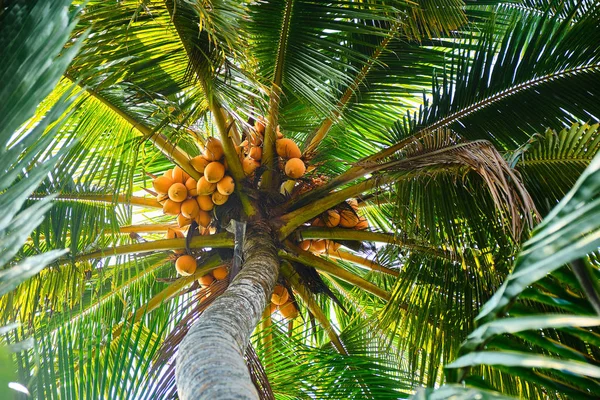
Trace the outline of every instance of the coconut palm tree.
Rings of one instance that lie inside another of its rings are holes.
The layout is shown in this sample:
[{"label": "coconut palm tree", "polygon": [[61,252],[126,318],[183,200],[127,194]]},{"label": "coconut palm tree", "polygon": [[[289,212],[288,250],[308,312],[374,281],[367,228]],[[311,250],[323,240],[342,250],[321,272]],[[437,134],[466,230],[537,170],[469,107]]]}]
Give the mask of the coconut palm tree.
[{"label": "coconut palm tree", "polygon": [[38,398],[405,398],[421,386],[449,385],[416,396],[512,396],[554,398],[599,396],[597,308],[597,196],[600,101],[600,8],[595,1],[545,0],[498,1],[210,0],[37,1],[13,0],[0,4],[2,78],[0,124],[3,156],[0,203],[9,211],[1,221],[2,243],[0,298],[5,346],[0,355],[13,361],[18,375],[9,378]]}]

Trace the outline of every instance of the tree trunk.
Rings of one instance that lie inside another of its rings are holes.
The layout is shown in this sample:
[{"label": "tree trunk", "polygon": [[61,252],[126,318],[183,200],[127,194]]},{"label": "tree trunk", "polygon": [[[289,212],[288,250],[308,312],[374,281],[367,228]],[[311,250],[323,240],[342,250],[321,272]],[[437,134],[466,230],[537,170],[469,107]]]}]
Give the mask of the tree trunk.
[{"label": "tree trunk", "polygon": [[179,398],[184,400],[199,399],[259,399],[258,394],[252,382],[244,359],[244,355],[250,336],[260,319],[277,280],[279,265],[276,247],[269,228],[266,224],[256,223],[248,226],[243,249],[244,259],[243,266],[240,272],[233,280],[228,288],[201,316],[182,341],[177,355],[176,378]]}]

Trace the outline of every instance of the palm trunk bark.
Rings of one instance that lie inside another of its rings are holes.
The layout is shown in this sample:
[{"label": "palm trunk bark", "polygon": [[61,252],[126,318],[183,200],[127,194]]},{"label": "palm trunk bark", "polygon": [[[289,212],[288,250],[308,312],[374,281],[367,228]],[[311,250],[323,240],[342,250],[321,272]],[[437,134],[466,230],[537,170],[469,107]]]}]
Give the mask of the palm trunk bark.
[{"label": "palm trunk bark", "polygon": [[182,341],[177,355],[176,378],[179,398],[184,400],[197,399],[259,399],[258,394],[252,382],[244,359],[244,355],[250,336],[261,317],[276,283],[279,269],[279,261],[275,244],[270,228],[264,223],[255,223],[248,226],[243,248],[244,262],[240,272],[233,280],[228,288],[201,316]]}]

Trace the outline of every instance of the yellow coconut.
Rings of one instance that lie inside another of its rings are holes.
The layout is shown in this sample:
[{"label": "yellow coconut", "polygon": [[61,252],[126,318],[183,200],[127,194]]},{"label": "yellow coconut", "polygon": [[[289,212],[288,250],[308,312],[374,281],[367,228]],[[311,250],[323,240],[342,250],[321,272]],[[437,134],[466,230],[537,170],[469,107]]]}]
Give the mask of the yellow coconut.
[{"label": "yellow coconut", "polygon": [[340,222],[339,226],[345,228],[352,228],[358,224],[359,220],[358,216],[351,210],[346,209],[341,211],[340,212]]},{"label": "yellow coconut", "polygon": [[181,208],[181,213],[184,217],[188,218],[193,219],[197,216],[199,211],[200,211],[199,205],[195,199],[187,199],[182,203]]},{"label": "yellow coconut", "polygon": [[183,276],[189,276],[193,274],[196,270],[197,266],[195,258],[189,255],[183,255],[177,258],[175,266],[178,273]]},{"label": "yellow coconut", "polygon": [[157,193],[162,194],[167,194],[169,189],[173,184],[173,180],[168,178],[168,177],[161,176],[156,178],[153,182],[153,186]]},{"label": "yellow coconut", "polygon": [[362,217],[360,217],[358,222],[353,228],[353,229],[358,230],[365,230],[369,228],[369,224],[366,218]]},{"label": "yellow coconut", "polygon": [[188,195],[191,196],[197,196],[197,182],[193,177],[192,179],[191,177],[186,180],[185,185],[188,191]]},{"label": "yellow coconut", "polygon": [[279,310],[281,314],[285,319],[292,320],[298,317],[300,313],[292,301],[289,302],[281,306],[279,306]]},{"label": "yellow coconut", "polygon": [[220,181],[224,177],[225,173],[225,169],[224,165],[219,162],[215,161],[207,165],[204,172],[204,176],[207,181],[211,183],[216,183]]},{"label": "yellow coconut", "polygon": [[277,154],[281,157],[290,159],[293,158],[301,158],[301,152],[299,148],[293,140],[285,138],[281,138],[283,139],[276,140],[276,148]]},{"label": "yellow coconut", "polygon": [[167,215],[177,215],[180,213],[181,209],[181,203],[170,200],[172,199],[167,199],[164,204],[163,207],[163,213]]},{"label": "yellow coconut", "polygon": [[168,198],[168,194],[158,194],[156,198],[157,202],[158,202],[162,205],[164,205],[164,203]]},{"label": "yellow coconut", "polygon": [[209,137],[206,142],[203,156],[210,161],[215,161],[221,159],[224,153],[222,144],[220,140],[212,137]]},{"label": "yellow coconut", "polygon": [[321,239],[322,240],[313,240],[309,249],[311,252],[318,253],[324,253],[326,249],[326,241]]},{"label": "yellow coconut", "polygon": [[202,156],[193,157],[190,161],[191,166],[198,172],[200,173],[204,173],[204,171],[205,167],[211,162]]},{"label": "yellow coconut", "polygon": [[180,213],[177,217],[177,222],[179,227],[182,228],[187,226],[190,225],[192,220],[189,218],[187,218]]},{"label": "yellow coconut", "polygon": [[169,195],[169,199],[176,202],[182,202],[186,199],[188,194],[186,186],[182,183],[177,182],[172,185],[169,189],[168,193]]},{"label": "yellow coconut", "polygon": [[198,204],[200,209],[204,211],[211,211],[214,207],[214,202],[213,204],[212,199],[211,195],[201,195],[195,198]]},{"label": "yellow coconut", "polygon": [[302,240],[298,245],[302,250],[307,251],[308,251],[311,245],[311,241],[309,240]]},{"label": "yellow coconut", "polygon": [[285,164],[285,174],[289,177],[293,179],[297,179],[304,175],[306,168],[304,163],[301,159],[297,158],[290,158]]},{"label": "yellow coconut", "polygon": [[339,213],[335,210],[330,210],[326,211],[325,216],[322,218],[325,223],[326,226],[331,228],[336,227],[339,225],[340,221],[340,217]]},{"label": "yellow coconut", "polygon": [[256,147],[251,147],[249,151],[248,156],[254,159],[255,160],[261,160],[262,156],[262,148],[258,147],[254,146]]},{"label": "yellow coconut", "polygon": [[214,192],[212,195],[212,200],[215,205],[221,205],[226,203],[229,197],[230,196],[224,195],[218,192]]},{"label": "yellow coconut", "polygon": [[217,184],[217,190],[220,194],[228,196],[232,194],[234,191],[235,187],[235,183],[232,177],[227,175],[225,175]]},{"label": "yellow coconut", "polygon": [[212,219],[211,215],[207,212],[202,210],[198,210],[200,211],[195,219],[196,221],[201,227],[206,228],[211,224]]},{"label": "yellow coconut", "polygon": [[197,186],[197,194],[198,196],[205,195],[209,195],[213,193],[216,189],[216,183],[209,183],[203,175],[198,181]]},{"label": "yellow coconut", "polygon": [[242,165],[245,175],[250,175],[260,166],[259,162],[251,158],[244,158],[242,161]]},{"label": "yellow coconut", "polygon": [[214,280],[213,276],[209,273],[198,278],[197,280],[201,286],[205,287],[210,285]]},{"label": "yellow coconut", "polygon": [[229,273],[228,269],[224,266],[221,266],[212,271],[212,274],[216,280],[222,280],[226,279]]},{"label": "yellow coconut", "polygon": [[278,305],[282,305],[286,303],[288,301],[289,297],[289,293],[287,289],[283,286],[281,285],[276,285],[274,289],[273,293],[271,296],[271,302],[274,304]]},{"label": "yellow coconut", "polygon": [[178,229],[170,228],[168,228],[166,234],[166,239],[183,238],[185,237],[182,231]]}]

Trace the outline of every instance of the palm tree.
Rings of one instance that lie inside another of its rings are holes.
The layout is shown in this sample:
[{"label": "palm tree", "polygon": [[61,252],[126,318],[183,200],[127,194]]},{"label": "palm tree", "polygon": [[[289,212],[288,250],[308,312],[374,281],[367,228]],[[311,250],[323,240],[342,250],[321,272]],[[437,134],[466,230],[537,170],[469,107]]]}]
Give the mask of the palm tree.
[{"label": "palm tree", "polygon": [[[15,0],[0,4],[1,81],[14,83],[0,89],[0,135],[6,166],[0,172],[1,202],[9,212],[0,221],[2,236],[0,295],[4,338],[19,375],[11,377],[38,398],[406,398],[418,387],[457,382],[469,384],[421,392],[420,397],[493,391],[515,396],[560,398],[600,396],[595,308],[597,262],[596,219],[598,127],[600,83],[600,7],[593,1],[546,0],[498,1],[328,1],[298,0],[230,1],[145,0],[58,2]],[[218,138],[236,192],[211,211],[211,226],[198,230],[192,222],[185,237],[164,238],[166,230],[177,227],[175,217],[164,214],[152,180],[174,167],[197,182],[204,174],[193,161]],[[278,132],[300,146],[305,175],[298,177],[286,170],[277,147]],[[191,272],[178,277],[173,264],[182,251],[196,260]],[[335,214],[368,221],[368,230],[334,226]],[[250,174],[242,159],[252,146],[261,149],[260,166]],[[225,264],[230,276],[203,287],[198,280]],[[270,309],[275,286],[292,308]],[[533,237],[518,254],[535,225],[545,217]],[[545,263],[549,253],[568,254]]]}]

